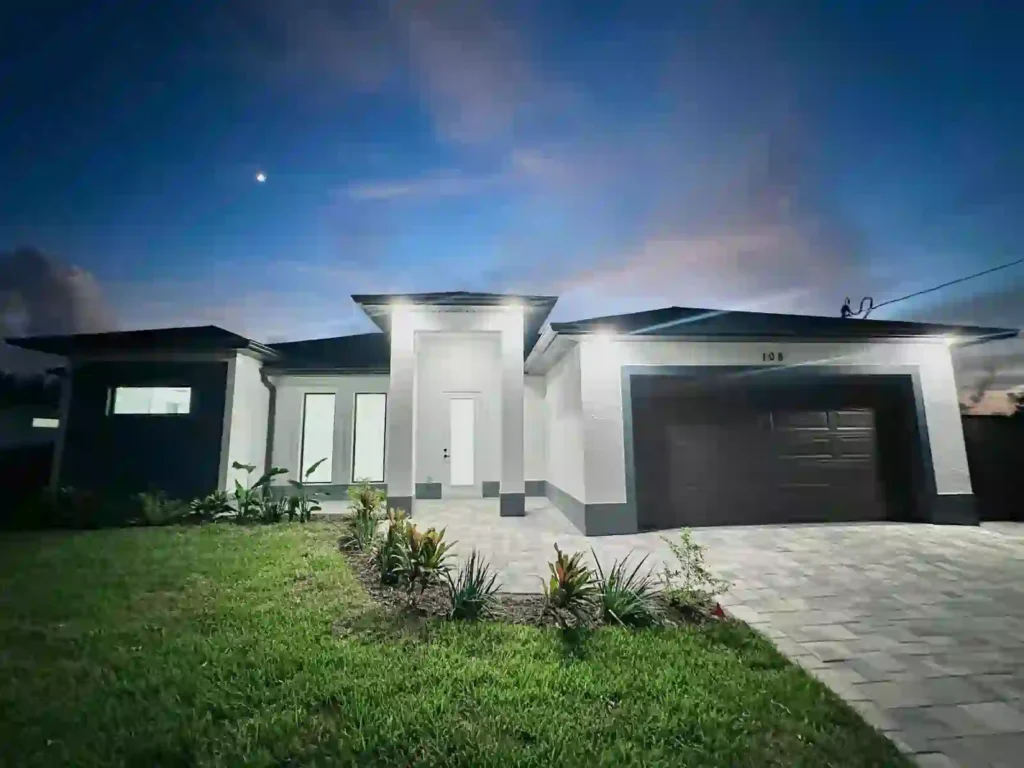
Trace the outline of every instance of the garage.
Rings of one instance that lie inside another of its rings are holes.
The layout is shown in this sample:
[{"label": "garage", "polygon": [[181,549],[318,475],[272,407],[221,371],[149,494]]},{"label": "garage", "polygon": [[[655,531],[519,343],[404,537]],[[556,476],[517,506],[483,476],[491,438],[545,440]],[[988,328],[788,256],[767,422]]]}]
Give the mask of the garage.
[{"label": "garage", "polygon": [[900,520],[916,519],[913,488],[920,456],[910,380],[900,376],[823,376],[763,375],[735,372],[703,376],[636,376],[631,386],[636,493],[639,527],[648,530],[689,526]]}]

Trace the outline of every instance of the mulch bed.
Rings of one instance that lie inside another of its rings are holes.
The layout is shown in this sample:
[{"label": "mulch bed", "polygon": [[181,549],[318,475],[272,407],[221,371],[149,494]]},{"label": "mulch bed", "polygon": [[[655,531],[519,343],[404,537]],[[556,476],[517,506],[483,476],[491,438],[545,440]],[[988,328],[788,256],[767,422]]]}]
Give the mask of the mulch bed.
[{"label": "mulch bed", "polygon": [[[397,616],[422,620],[433,618],[446,618],[451,607],[443,584],[428,588],[416,601],[415,607],[410,605],[409,594],[403,586],[382,584],[370,554],[351,550],[340,546],[340,550],[352,567],[358,579],[370,597],[388,613]],[[554,616],[544,613],[544,595],[498,592],[499,612],[493,619],[508,624],[535,626],[558,626]],[[690,609],[681,610],[672,606],[664,605],[666,617],[672,624],[699,624],[708,621],[711,617]]]},{"label": "mulch bed", "polygon": [[[369,554],[341,548],[342,553],[352,567],[358,579],[371,598],[388,612],[397,615],[410,615],[428,618],[437,617],[446,617],[451,607],[443,584],[428,588],[416,601],[416,605],[411,607],[408,593],[402,585],[383,585]],[[505,623],[536,626],[555,626],[556,622],[552,616],[544,614],[544,597],[538,594],[497,593],[500,614],[494,618]]]}]

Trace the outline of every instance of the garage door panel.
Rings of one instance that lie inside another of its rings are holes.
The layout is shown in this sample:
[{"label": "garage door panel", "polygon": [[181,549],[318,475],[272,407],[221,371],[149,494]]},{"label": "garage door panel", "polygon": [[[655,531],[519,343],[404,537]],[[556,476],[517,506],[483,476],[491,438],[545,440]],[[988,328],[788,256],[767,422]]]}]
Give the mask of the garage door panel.
[{"label": "garage door panel", "polygon": [[[656,501],[655,507],[638,510],[642,526],[654,527],[842,521],[886,519],[886,504],[879,477],[875,411],[864,407],[846,390],[819,387],[748,387],[743,392],[731,391],[726,399],[720,389],[702,398],[698,387],[689,387],[684,394],[656,398],[657,407],[636,411],[645,415],[634,419],[634,445],[647,445],[648,455],[659,455],[659,461],[635,466],[638,503]],[[877,393],[863,403],[875,406],[882,398]]]}]

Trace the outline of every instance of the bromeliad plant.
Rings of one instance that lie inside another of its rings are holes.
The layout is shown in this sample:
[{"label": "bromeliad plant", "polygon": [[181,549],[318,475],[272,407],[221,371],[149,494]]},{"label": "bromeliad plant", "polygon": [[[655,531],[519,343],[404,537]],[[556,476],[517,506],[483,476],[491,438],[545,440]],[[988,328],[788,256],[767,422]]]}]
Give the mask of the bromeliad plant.
[{"label": "bromeliad plant", "polygon": [[677,567],[664,566],[661,575],[665,595],[670,605],[685,611],[691,611],[706,615],[713,608],[715,596],[723,595],[732,586],[729,582],[715,577],[705,563],[704,548],[693,540],[691,530],[683,529],[677,542],[663,537],[678,562]]},{"label": "bromeliad plant", "polygon": [[[431,528],[421,533],[412,523],[406,526],[406,540],[400,572],[406,583],[411,605],[415,605],[416,601],[428,587],[435,585],[450,568],[447,561],[450,557],[450,549],[452,545],[444,541],[445,529],[438,530]],[[415,591],[418,586],[419,590],[418,596]]]},{"label": "bromeliad plant", "polygon": [[[288,469],[273,467],[248,486],[243,486],[236,478],[234,492],[235,508],[237,520],[241,522],[253,519],[262,518],[267,511],[263,505],[264,500],[268,495],[270,482],[275,476],[287,473]],[[245,470],[247,476],[251,475],[256,469],[255,465],[242,464],[236,461],[232,463],[232,468],[238,470]]]},{"label": "bromeliad plant", "polygon": [[544,613],[553,616],[562,628],[570,628],[569,616],[573,619],[576,626],[584,626],[590,623],[597,589],[593,571],[582,561],[583,553],[578,552],[571,555],[562,552],[556,543],[556,560],[549,563],[550,578],[544,585],[545,606]]},{"label": "bromeliad plant", "polygon": [[381,511],[386,498],[384,492],[366,482],[348,488],[348,494],[350,501],[349,512],[345,520],[346,533],[343,537],[343,546],[365,553],[371,549],[377,536],[378,527],[382,516]]},{"label": "bromeliad plant", "polygon": [[[289,482],[294,491],[289,500],[287,512],[290,521],[297,516],[300,523],[310,521],[312,513],[321,511],[319,492],[315,486],[311,486],[308,479],[327,458],[326,457],[317,461],[306,469],[301,480],[290,479]],[[326,491],[322,491],[324,495],[329,495]]]},{"label": "bromeliad plant", "polygon": [[596,565],[597,598],[602,620],[607,623],[633,627],[646,627],[661,623],[663,616],[659,601],[657,582],[651,570],[641,573],[648,556],[644,556],[630,571],[628,555],[620,561],[614,562],[610,570],[605,574],[595,553],[591,549]]},{"label": "bromeliad plant", "polygon": [[401,578],[406,557],[408,519],[406,514],[403,510],[392,508],[387,514],[385,532],[373,552],[373,558],[379,574],[381,582],[385,584],[396,584]]},{"label": "bromeliad plant", "polygon": [[492,571],[488,563],[474,549],[468,559],[459,571],[457,577],[453,578],[450,571],[445,571],[446,586],[451,605],[449,617],[453,619],[475,620],[494,617],[498,611],[497,593],[502,587],[497,581],[497,574]]}]

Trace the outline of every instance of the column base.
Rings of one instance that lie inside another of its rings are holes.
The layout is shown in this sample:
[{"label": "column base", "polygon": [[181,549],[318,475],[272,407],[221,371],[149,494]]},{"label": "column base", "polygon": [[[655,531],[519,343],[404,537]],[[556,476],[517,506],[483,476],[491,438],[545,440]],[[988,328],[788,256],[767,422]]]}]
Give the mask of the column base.
[{"label": "column base", "polygon": [[500,496],[500,517],[520,517],[525,516],[525,493],[502,493]]},{"label": "column base", "polygon": [[387,496],[387,509],[398,509],[404,511],[410,519],[413,515],[413,497],[409,496]]}]

